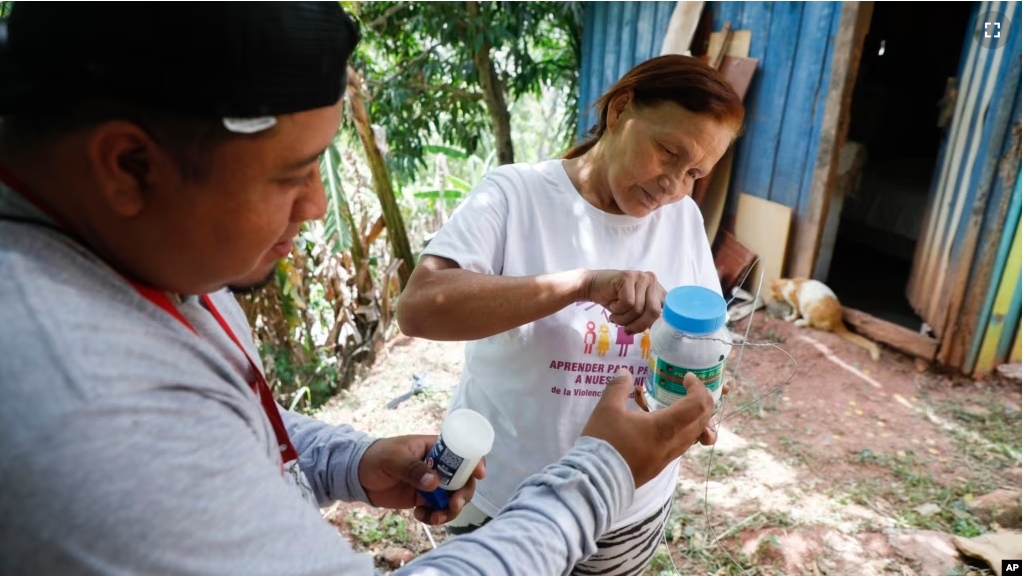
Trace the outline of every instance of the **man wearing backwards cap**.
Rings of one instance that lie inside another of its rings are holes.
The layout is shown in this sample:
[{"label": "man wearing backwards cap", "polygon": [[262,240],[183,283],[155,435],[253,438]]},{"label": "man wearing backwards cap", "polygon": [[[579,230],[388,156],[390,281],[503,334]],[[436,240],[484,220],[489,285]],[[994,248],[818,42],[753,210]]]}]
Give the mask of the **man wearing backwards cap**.
[{"label": "man wearing backwards cap", "polygon": [[[434,436],[373,439],[346,426],[333,427],[281,409],[271,399],[245,317],[225,288],[242,280],[258,284],[287,253],[302,222],[323,216],[326,204],[316,161],[339,129],[345,66],[360,33],[337,3],[17,3],[9,21],[0,25],[0,412],[0,574],[372,574],[372,557],[351,551],[315,507],[339,499],[414,510],[417,518],[437,525],[454,517],[472,494],[472,480],[442,512],[427,509],[415,489],[435,489],[438,480],[422,462]],[[502,513],[481,530],[449,542],[401,570],[404,574],[559,574],[595,551],[595,541],[643,483],[697,441],[712,443],[710,394],[694,381],[688,399],[653,415],[625,410],[631,381],[625,375],[612,382],[572,453],[525,482]]]}]

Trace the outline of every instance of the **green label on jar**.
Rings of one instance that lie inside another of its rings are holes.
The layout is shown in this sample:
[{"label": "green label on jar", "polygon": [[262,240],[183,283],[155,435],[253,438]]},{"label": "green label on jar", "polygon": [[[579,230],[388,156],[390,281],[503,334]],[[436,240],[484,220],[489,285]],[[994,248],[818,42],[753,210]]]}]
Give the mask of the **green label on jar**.
[{"label": "green label on jar", "polygon": [[686,395],[686,390],[683,382],[686,374],[691,372],[704,383],[706,387],[713,395],[721,386],[724,361],[711,367],[702,369],[694,369],[673,365],[659,358],[655,360],[651,358],[652,376],[650,380],[652,389],[651,393],[660,402],[668,404],[680,399]]}]

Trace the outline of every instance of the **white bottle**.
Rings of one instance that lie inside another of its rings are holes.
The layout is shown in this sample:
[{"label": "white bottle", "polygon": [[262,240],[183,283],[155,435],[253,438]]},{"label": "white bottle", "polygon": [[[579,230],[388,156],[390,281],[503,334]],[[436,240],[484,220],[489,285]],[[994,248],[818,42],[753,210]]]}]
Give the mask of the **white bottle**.
[{"label": "white bottle", "polygon": [[647,381],[645,390],[647,403],[654,409],[669,405],[687,395],[682,380],[689,371],[702,380],[716,403],[720,400],[725,362],[731,347],[731,336],[726,326],[727,307],[723,298],[716,292],[699,286],[683,286],[672,289],[666,296],[662,315],[650,329],[651,341],[650,362],[651,376]]},{"label": "white bottle", "polygon": [[477,412],[469,409],[457,409],[448,414],[442,425],[441,433],[426,459],[426,464],[438,474],[440,483],[439,488],[431,493],[420,492],[432,508],[439,510],[446,509],[448,505],[447,493],[456,491],[464,486],[478,463],[492,448],[495,434],[492,426],[486,418]]}]

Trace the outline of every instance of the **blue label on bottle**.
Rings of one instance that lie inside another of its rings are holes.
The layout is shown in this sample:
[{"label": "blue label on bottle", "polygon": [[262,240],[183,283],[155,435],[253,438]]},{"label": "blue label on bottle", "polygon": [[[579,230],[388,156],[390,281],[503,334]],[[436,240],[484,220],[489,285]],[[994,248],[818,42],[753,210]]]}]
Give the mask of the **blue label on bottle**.
[{"label": "blue label on bottle", "polygon": [[426,459],[427,465],[436,471],[442,485],[448,485],[465,459],[457,455],[444,444],[442,435],[440,436],[431,450]]}]

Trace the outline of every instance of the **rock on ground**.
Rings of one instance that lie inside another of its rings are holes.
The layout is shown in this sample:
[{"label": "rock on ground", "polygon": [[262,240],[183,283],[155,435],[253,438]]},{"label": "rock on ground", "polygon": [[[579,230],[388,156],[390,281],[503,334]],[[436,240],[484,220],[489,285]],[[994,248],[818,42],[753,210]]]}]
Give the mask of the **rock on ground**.
[{"label": "rock on ground", "polygon": [[896,552],[915,563],[921,576],[944,576],[950,571],[955,569],[959,563],[959,553],[953,543],[949,534],[933,531],[899,530],[888,531],[889,544]]},{"label": "rock on ground", "polygon": [[1023,506],[1021,502],[1022,495],[1019,489],[1014,490],[1006,489],[999,489],[987,494],[973,499],[967,506],[971,513],[983,522],[990,525],[995,523],[1004,528],[1017,529],[1023,524]]}]

